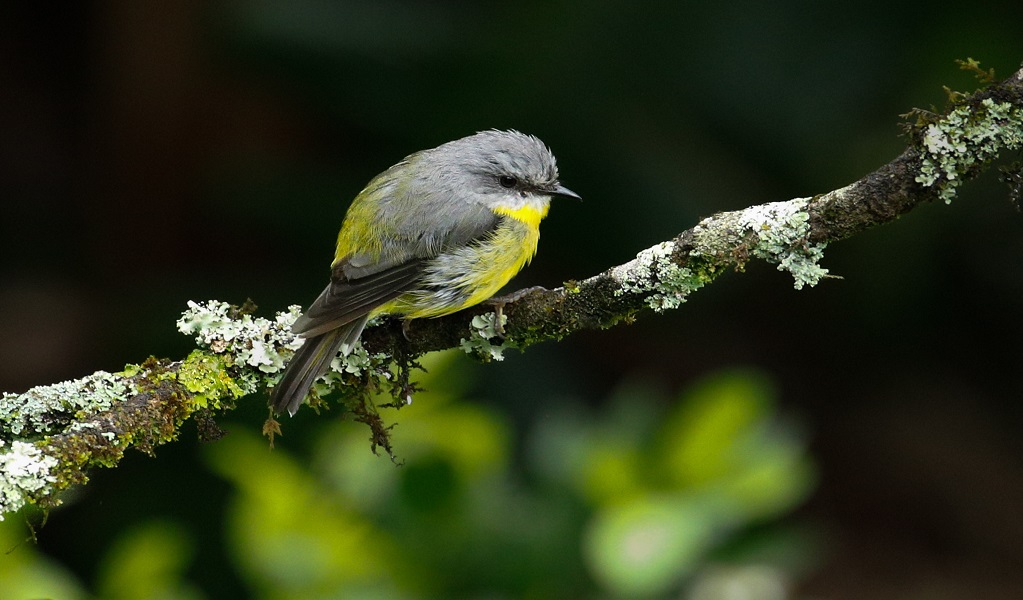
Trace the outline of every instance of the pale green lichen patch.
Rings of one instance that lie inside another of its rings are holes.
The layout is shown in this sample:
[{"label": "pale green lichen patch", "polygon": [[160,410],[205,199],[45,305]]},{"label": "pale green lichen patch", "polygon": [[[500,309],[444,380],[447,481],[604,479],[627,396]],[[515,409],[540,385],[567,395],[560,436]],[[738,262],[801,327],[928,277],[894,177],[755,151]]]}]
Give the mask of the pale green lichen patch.
[{"label": "pale green lichen patch", "polygon": [[331,371],[340,374],[346,373],[352,375],[359,376],[365,371],[373,368],[375,364],[387,357],[387,355],[382,353],[371,355],[362,345],[360,340],[351,349],[347,354],[340,354],[333,359],[331,363]]},{"label": "pale green lichen patch", "polygon": [[473,317],[470,323],[470,335],[468,339],[464,338],[460,339],[460,347],[465,353],[488,359],[500,361],[504,359],[503,353],[509,346],[503,343],[494,344],[492,340],[497,339],[503,340],[502,329],[507,322],[507,315],[500,314],[500,325],[498,325],[496,312],[487,312]]},{"label": "pale green lichen patch", "polygon": [[227,369],[228,365],[222,357],[200,350],[195,350],[182,363],[178,370],[178,380],[192,395],[192,401],[198,408],[219,408],[223,399],[238,398],[256,390],[257,386],[255,380],[244,378],[233,378]]},{"label": "pale green lichen patch", "polygon": [[977,166],[984,164],[994,159],[1002,149],[1015,150],[1023,148],[1023,111],[1008,102],[996,103],[991,97],[981,101],[979,107],[961,106],[953,110],[945,118],[926,126],[921,144],[922,162],[920,173],[915,177],[915,181],[927,187],[937,186],[939,197],[949,204],[953,199],[964,175]]},{"label": "pale green lichen patch", "polygon": [[809,244],[808,239],[810,231],[809,214],[806,210],[810,199],[800,198],[787,201],[770,203],[756,206],[734,213],[738,229],[756,234],[757,242],[748,249],[751,255],[778,265],[778,270],[787,271],[793,276],[795,289],[802,289],[805,285],[814,286],[828,274],[828,270],[819,266],[819,261],[823,258],[824,244]]},{"label": "pale green lichen patch", "polygon": [[53,471],[58,467],[58,460],[45,454],[35,444],[18,441],[12,441],[7,449],[6,443],[0,438],[0,521],[4,520],[4,514],[18,510],[33,499],[36,495],[56,481]]},{"label": "pale green lichen patch", "polygon": [[55,433],[62,430],[73,420],[86,414],[109,409],[113,402],[122,400],[138,392],[126,376],[100,371],[81,379],[33,388],[22,394],[3,393],[0,397],[0,433],[10,434],[14,436],[31,436]]},{"label": "pale green lichen patch", "polygon": [[638,253],[634,260],[614,268],[609,275],[620,285],[614,292],[616,296],[632,293],[646,295],[645,301],[648,306],[658,312],[676,308],[686,301],[689,294],[699,289],[711,279],[688,268],[677,265],[672,258],[675,248],[675,242],[664,242]]},{"label": "pale green lichen patch", "polygon": [[301,346],[302,341],[291,332],[291,327],[301,312],[301,307],[293,304],[288,311],[278,313],[273,320],[246,314],[235,317],[229,314],[231,307],[228,303],[213,300],[202,304],[190,301],[187,309],[177,323],[178,330],[187,335],[194,335],[197,343],[215,354],[228,356],[231,363],[253,367],[264,373],[277,373],[283,370],[286,356]]},{"label": "pale green lichen patch", "polygon": [[362,346],[361,342],[357,342],[347,354],[340,353],[332,359],[328,372],[318,378],[312,388],[321,398],[344,384],[347,378],[348,382],[354,377],[360,377],[366,373],[371,373],[387,379],[391,378],[391,373],[379,367],[385,363],[390,358],[388,354],[382,353],[371,354]]}]

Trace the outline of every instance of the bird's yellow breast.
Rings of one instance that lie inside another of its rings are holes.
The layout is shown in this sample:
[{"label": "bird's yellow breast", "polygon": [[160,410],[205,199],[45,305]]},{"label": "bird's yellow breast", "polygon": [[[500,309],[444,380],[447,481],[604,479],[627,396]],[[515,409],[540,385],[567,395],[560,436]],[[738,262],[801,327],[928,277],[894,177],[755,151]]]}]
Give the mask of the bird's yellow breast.
[{"label": "bird's yellow breast", "polygon": [[548,209],[547,205],[539,209],[529,206],[517,208],[496,207],[493,212],[509,218],[494,233],[490,239],[480,245],[479,265],[466,288],[472,292],[465,306],[472,306],[493,296],[530,262],[537,250],[539,237],[539,223],[546,216]]},{"label": "bird's yellow breast", "polygon": [[376,309],[373,314],[402,314],[409,318],[424,318],[441,316],[482,302],[493,296],[530,262],[537,250],[539,237],[539,223],[547,215],[547,207],[537,208],[527,206],[514,208],[498,207],[492,210],[505,218],[491,234],[478,241],[439,256],[428,264],[422,281],[423,289],[408,293]]}]

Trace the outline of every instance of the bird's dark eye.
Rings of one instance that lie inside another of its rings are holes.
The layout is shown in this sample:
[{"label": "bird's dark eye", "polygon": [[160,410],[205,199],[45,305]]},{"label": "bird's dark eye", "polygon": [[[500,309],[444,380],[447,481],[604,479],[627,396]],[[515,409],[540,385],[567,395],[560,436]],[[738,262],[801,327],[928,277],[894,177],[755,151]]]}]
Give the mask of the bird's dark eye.
[{"label": "bird's dark eye", "polygon": [[510,189],[515,187],[518,183],[516,178],[511,176],[505,175],[499,178],[499,182],[502,187]]}]

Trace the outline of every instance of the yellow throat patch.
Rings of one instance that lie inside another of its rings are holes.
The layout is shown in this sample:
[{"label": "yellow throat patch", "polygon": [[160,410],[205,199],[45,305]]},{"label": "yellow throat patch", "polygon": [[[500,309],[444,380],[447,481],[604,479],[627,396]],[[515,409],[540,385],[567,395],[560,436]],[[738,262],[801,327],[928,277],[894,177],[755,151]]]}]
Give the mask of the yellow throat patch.
[{"label": "yellow throat patch", "polygon": [[518,208],[513,208],[500,206],[492,209],[496,214],[507,216],[523,223],[534,229],[538,228],[541,221],[547,214],[549,209],[549,205],[545,206],[541,209],[526,205]]}]

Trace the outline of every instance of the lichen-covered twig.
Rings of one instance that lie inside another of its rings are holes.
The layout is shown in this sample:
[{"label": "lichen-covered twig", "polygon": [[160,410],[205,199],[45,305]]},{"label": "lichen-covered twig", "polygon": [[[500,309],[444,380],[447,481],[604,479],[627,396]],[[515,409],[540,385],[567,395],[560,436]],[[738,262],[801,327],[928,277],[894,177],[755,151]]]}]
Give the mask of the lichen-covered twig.
[{"label": "lichen-covered twig", "polygon": [[[373,391],[389,391],[401,405],[410,401],[414,386],[407,377],[416,357],[431,351],[459,347],[484,359],[501,359],[503,350],[561,338],[578,330],[604,328],[636,318],[640,312],[675,309],[693,293],[726,271],[740,271],[750,259],[766,260],[792,276],[796,288],[815,285],[829,274],[820,264],[826,245],[895,219],[920,204],[938,199],[950,202],[962,184],[982,172],[1000,153],[1023,149],[1023,70],[972,95],[956,94],[943,116],[916,110],[917,123],[910,127],[911,145],[898,158],[847,187],[813,197],[766,204],[711,216],[672,239],[640,252],[635,259],[584,280],[569,282],[557,289],[532,291],[503,305],[500,317],[484,305],[439,319],[415,321],[406,333],[399,322],[383,321],[366,329],[360,347],[345,359],[335,359],[332,370],[314,389],[314,399],[338,388],[356,418],[372,426],[374,444],[389,450],[388,430],[365,399]],[[195,337],[199,348],[181,362],[151,359],[115,374],[99,372],[83,379],[0,396],[0,517],[29,503],[51,506],[59,502],[59,491],[86,481],[89,468],[115,465],[129,446],[146,452],[176,437],[180,423],[195,415],[231,408],[236,400],[275,382],[288,356],[300,343],[289,330],[300,309],[294,306],[268,320],[220,302],[192,303],[177,324],[182,332]],[[263,431],[279,433],[279,424],[270,417]],[[1008,181],[1023,181],[1018,162]]]}]

